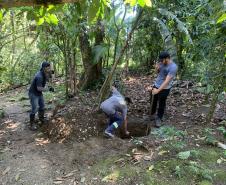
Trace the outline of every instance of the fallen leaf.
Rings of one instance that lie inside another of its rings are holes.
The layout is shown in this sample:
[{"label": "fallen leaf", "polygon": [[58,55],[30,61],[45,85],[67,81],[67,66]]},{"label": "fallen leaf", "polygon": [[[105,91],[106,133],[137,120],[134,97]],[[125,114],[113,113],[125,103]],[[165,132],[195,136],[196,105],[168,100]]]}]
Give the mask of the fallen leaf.
[{"label": "fallen leaf", "polygon": [[168,151],[165,151],[163,150],[159,152],[158,155],[165,155],[163,154],[168,153]]},{"label": "fallen leaf", "polygon": [[119,163],[124,161],[126,159],[123,158],[121,158],[117,160],[113,163]]},{"label": "fallen leaf", "polygon": [[19,172],[25,172],[27,170],[25,169],[20,169]]},{"label": "fallen leaf", "polygon": [[80,181],[82,183],[86,182],[85,181],[85,177],[82,177]]},{"label": "fallen leaf", "polygon": [[222,143],[218,142],[217,145],[219,147],[225,150],[226,150],[226,145]]},{"label": "fallen leaf", "polygon": [[65,180],[60,177],[58,177],[53,181],[62,181]]},{"label": "fallen leaf", "polygon": [[15,177],[16,183],[20,178],[20,173],[18,173]]},{"label": "fallen leaf", "polygon": [[186,152],[182,152],[178,153],[178,157],[181,159],[188,159],[190,156],[191,152],[189,151],[184,151]]},{"label": "fallen leaf", "polygon": [[218,159],[217,162],[217,164],[221,164],[223,162],[222,159]]},{"label": "fallen leaf", "polygon": [[114,171],[114,172],[108,175],[101,180],[104,182],[116,182],[117,178],[118,180],[119,175],[119,171]]},{"label": "fallen leaf", "polygon": [[154,169],[154,165],[152,165],[147,169],[150,171],[152,171]]},{"label": "fallen leaf", "polygon": [[73,176],[74,174],[75,173],[71,172],[66,175],[61,178],[67,178]]},{"label": "fallen leaf", "polygon": [[8,167],[2,172],[2,176],[3,175],[7,174],[10,170],[10,167]]},{"label": "fallen leaf", "polygon": [[53,184],[62,184],[64,182],[62,181],[54,181]]}]

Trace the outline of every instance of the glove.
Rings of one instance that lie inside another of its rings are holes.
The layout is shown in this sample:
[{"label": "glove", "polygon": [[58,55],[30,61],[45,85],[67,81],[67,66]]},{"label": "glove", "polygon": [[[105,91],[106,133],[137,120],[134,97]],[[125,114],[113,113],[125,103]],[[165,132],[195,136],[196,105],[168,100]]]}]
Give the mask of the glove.
[{"label": "glove", "polygon": [[54,92],[54,88],[53,87],[49,87],[49,91],[52,92]]}]

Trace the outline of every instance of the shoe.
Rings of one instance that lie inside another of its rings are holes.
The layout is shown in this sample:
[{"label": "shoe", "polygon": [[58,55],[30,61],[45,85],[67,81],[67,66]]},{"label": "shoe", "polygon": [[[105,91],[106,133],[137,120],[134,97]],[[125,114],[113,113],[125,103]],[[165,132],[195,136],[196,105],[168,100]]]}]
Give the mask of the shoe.
[{"label": "shoe", "polygon": [[162,120],[161,119],[157,117],[155,120],[155,127],[159,128],[160,127],[162,126]]},{"label": "shoe", "polygon": [[44,113],[46,112],[43,111],[39,111],[38,114],[39,119],[41,123],[41,125],[48,123],[48,120],[44,117]]},{"label": "shoe", "polygon": [[35,121],[35,115],[31,114],[30,117],[30,124],[29,129],[32,131],[36,131],[37,129],[37,127]]},{"label": "shoe", "polygon": [[109,138],[114,138],[115,136],[111,133],[106,130],[105,129],[104,134],[105,136]]}]

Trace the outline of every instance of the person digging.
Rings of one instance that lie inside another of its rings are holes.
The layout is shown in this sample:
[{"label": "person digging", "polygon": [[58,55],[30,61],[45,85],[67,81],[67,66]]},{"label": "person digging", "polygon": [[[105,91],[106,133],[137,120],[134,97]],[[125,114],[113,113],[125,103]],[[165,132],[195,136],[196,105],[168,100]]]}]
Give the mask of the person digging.
[{"label": "person digging", "polygon": [[[155,126],[159,128],[163,123],[162,119],[164,114],[164,112],[166,105],[166,100],[169,94],[172,87],[173,81],[176,75],[178,67],[177,66],[172,60],[171,60],[169,52],[164,51],[160,53],[159,57],[159,61],[156,65],[155,67],[158,74],[153,87],[149,87],[149,91],[151,92],[152,99],[151,97],[151,120],[155,120]],[[157,115],[155,115],[156,113],[157,105],[158,103],[158,108]]]},{"label": "person digging", "polygon": [[30,130],[35,131],[33,130],[37,130],[37,127],[35,121],[35,115],[38,111],[38,116],[41,123],[42,124],[46,123],[47,120],[46,120],[44,116],[45,110],[45,105],[43,96],[43,92],[50,91],[50,92],[54,92],[54,88],[52,87],[47,87],[46,84],[50,77],[51,78],[52,71],[51,68],[50,63],[45,61],[41,65],[41,70],[36,73],[29,89],[29,93],[28,93],[30,101],[31,106],[30,119]]},{"label": "person digging", "polygon": [[102,111],[106,114],[109,120],[108,123],[108,127],[105,129],[104,134],[106,137],[115,138],[114,131],[118,128],[124,123],[124,130],[126,135],[128,135],[130,134],[127,129],[127,104],[132,103],[130,98],[129,97],[125,97],[125,99],[116,88],[117,87],[112,86],[112,93],[111,97],[102,102],[100,107]]}]

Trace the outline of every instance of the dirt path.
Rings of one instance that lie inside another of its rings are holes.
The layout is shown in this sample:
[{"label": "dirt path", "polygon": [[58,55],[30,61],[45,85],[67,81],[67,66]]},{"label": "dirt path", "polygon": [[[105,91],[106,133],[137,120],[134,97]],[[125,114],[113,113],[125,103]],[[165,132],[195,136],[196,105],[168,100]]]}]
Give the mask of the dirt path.
[{"label": "dirt path", "polygon": [[[41,131],[33,132],[29,130],[26,124],[28,117],[28,107],[25,108],[15,101],[11,101],[8,97],[14,97],[18,94],[13,93],[0,97],[0,107],[2,107],[6,113],[6,119],[2,120],[0,126],[0,184],[3,185],[24,184],[29,185],[69,184],[78,184],[83,180],[86,173],[92,163],[97,159],[112,153],[113,152],[118,150],[117,141],[113,150],[109,150],[108,146],[109,142],[101,138],[94,138],[83,143],[72,142],[64,144],[56,143],[51,143]],[[29,104],[28,99],[25,104]],[[60,177],[64,177],[64,179],[60,179]],[[123,142],[120,139],[119,142]]]},{"label": "dirt path", "polygon": [[[169,102],[167,110],[168,118],[165,125],[174,126],[181,131],[184,131],[189,134],[181,141],[184,146],[175,144],[170,139],[168,144],[165,139],[154,137],[153,134],[140,139],[128,140],[117,139],[111,140],[106,139],[101,136],[97,137],[91,136],[81,141],[78,136],[84,136],[86,130],[90,125],[84,124],[89,114],[86,114],[90,107],[81,102],[76,99],[69,104],[64,111],[68,112],[72,111],[70,119],[74,125],[74,131],[71,138],[62,143],[51,142],[45,134],[40,131],[34,132],[30,131],[27,126],[28,118],[29,102],[25,99],[22,104],[18,99],[21,94],[27,95],[23,92],[11,92],[0,97],[0,108],[3,108],[6,113],[6,118],[0,121],[0,185],[50,185],[54,184],[73,185],[99,185],[112,184],[116,185],[159,184],[198,184],[207,178],[202,177],[202,173],[210,173],[214,180],[214,184],[226,184],[224,160],[216,167],[216,161],[223,160],[223,150],[215,147],[206,145],[204,141],[200,141],[203,127],[200,123],[205,115],[206,109],[199,107],[195,108],[190,105],[185,103],[184,99],[191,103],[196,103],[195,96],[191,101],[187,95],[183,92],[183,97],[172,92],[172,97]],[[183,173],[183,170],[187,170],[187,163],[177,159],[177,152],[191,150],[192,148],[197,150],[199,156],[197,162],[205,166],[200,168],[201,172],[191,173]],[[130,108],[134,115],[145,115],[148,109],[147,101],[134,94],[135,103]],[[175,169],[178,165],[181,166],[181,174],[187,174],[186,178],[179,179],[175,173]],[[168,132],[174,135],[180,133],[169,128]],[[203,171],[207,166],[212,172]],[[209,156],[203,155],[208,150]],[[139,96],[145,97],[144,94],[139,94]],[[76,110],[69,110],[74,107]],[[76,136],[77,140],[72,138]],[[66,116],[62,113],[62,117]],[[61,126],[57,129],[61,130]],[[165,179],[161,178],[165,175]],[[105,177],[108,177],[107,182]]]},{"label": "dirt path", "polygon": [[[41,138],[42,133],[38,132],[36,133],[32,132],[28,129],[26,125],[28,114],[26,109],[20,106],[18,102],[11,102],[5,97],[1,97],[0,102],[0,107],[2,107],[6,113],[7,117],[1,124],[0,134],[1,158],[0,160],[1,170],[0,182],[3,184],[51,184],[54,171],[52,165],[53,161],[49,159],[47,148],[44,138]],[[17,95],[15,94],[10,94],[10,96]],[[60,146],[56,146],[56,148]]]}]

